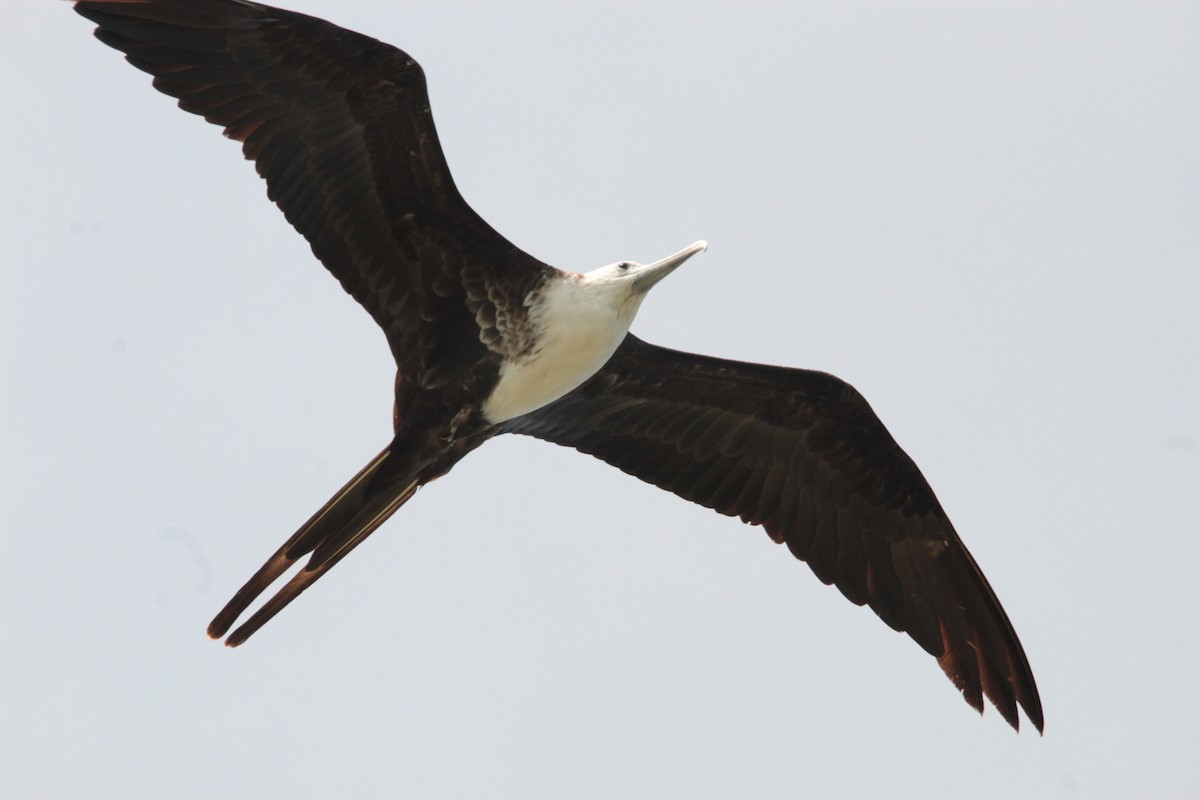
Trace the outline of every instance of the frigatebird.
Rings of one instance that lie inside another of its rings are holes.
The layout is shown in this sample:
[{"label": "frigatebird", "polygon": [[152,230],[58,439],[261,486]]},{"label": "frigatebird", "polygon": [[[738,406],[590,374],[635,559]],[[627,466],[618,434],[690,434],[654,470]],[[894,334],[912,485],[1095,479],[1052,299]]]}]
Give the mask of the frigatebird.
[{"label": "frigatebird", "polygon": [[1014,728],[1019,728],[1018,704],[1040,732],[1044,718],[1031,668],[1009,619],[921,473],[854,387],[827,373],[732,361],[656,347],[627,332],[646,292],[706,245],[702,241],[654,263],[621,262],[581,274],[552,267],[516,248],[471,209],[455,187],[435,132],[423,71],[406,52],[319,19],[246,0],[75,0],[75,10],[98,25],[94,34],[154,78],[153,85],[239,142],[287,219],[309,242],[315,255],[383,329],[397,365],[392,440],[268,559],[211,622],[207,633],[218,640],[271,584],[307,556],[295,575],[225,640],[232,647],[243,642],[363,541],[424,485],[445,474],[466,454],[500,433],[524,434],[577,449],[688,500],[759,526],[856,605],[868,604],[889,627],[909,633],[939,664],[970,705],[982,713],[985,695]]}]

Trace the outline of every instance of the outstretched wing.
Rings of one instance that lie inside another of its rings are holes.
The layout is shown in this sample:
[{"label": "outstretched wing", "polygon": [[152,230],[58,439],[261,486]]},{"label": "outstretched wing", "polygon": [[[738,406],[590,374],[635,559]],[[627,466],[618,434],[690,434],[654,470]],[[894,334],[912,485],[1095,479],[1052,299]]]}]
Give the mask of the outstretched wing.
[{"label": "outstretched wing", "polygon": [[268,195],[311,245],[314,253],[384,330],[399,367],[409,381],[428,386],[444,382],[500,344],[495,309],[501,290],[518,302],[551,270],[502,238],[467,205],[455,187],[437,139],[422,70],[407,54],[386,44],[308,16],[242,0],[77,0],[75,10],[97,24],[96,37],[124,53],[131,64],[155,76],[154,87],[178,99],[180,107],[224,128],[226,135],[243,143],[243,151],[267,182]]},{"label": "outstretched wing", "polygon": [[971,705],[982,713],[985,694],[1014,728],[1018,727],[1017,703],[1040,732],[1044,720],[1034,679],[1018,638],[988,582],[964,546],[917,466],[898,446],[861,395],[845,382],[825,373],[743,363],[678,352],[648,344],[630,335],[605,367],[584,385],[552,404],[507,423],[505,431],[530,435],[590,453],[630,474],[694,502],[763,527],[776,542],[784,543],[826,584],[834,583],[854,604],[867,604],[891,627],[906,632],[934,657]]}]

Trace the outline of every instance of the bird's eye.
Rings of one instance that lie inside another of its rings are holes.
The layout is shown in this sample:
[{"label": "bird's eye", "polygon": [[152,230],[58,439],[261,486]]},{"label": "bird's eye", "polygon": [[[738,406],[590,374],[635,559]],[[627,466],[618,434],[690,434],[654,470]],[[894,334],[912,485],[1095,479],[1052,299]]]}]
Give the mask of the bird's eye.
[{"label": "bird's eye", "polygon": [[618,270],[622,272],[626,272],[630,269],[631,265],[629,262],[622,262],[617,265]]}]

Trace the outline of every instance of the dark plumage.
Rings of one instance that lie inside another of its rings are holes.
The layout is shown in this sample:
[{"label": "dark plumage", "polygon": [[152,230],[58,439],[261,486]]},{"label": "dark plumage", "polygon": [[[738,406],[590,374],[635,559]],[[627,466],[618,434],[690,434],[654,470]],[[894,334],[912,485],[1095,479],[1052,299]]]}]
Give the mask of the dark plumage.
[{"label": "dark plumage", "polygon": [[445,473],[469,451],[500,433],[521,433],[576,448],[682,497],[759,526],[856,604],[868,604],[890,627],[907,632],[939,663],[970,704],[982,712],[985,695],[1016,728],[1019,704],[1040,732],[1044,722],[1036,686],[1020,643],[1000,604],[919,471],[853,387],[825,373],[741,363],[667,350],[627,336],[609,360],[577,388],[539,408],[508,419],[493,419],[483,410],[507,363],[524,360],[540,346],[534,300],[564,274],[512,246],[468,207],[454,186],[434,129],[423,74],[411,57],[393,47],[314,18],[240,0],[77,0],[75,10],[97,24],[96,36],[154,77],[154,86],[240,141],[286,218],[311,243],[313,252],[384,330],[398,367],[394,440],[271,557],[210,624],[210,636],[221,637],[272,581],[308,555],[293,579],[226,640],[239,645],[378,527],[423,484]]}]

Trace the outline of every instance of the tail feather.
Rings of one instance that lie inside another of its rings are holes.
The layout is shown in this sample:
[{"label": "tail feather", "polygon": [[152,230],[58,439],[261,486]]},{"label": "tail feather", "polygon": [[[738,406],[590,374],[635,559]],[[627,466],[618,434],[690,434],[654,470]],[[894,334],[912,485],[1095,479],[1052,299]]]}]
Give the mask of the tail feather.
[{"label": "tail feather", "polygon": [[420,485],[419,479],[376,481],[391,449],[384,449],[341,489],[276,551],[233,597],[211,622],[207,632],[214,640],[223,637],[236,620],[270,585],[305,555],[313,554],[306,565],[227,639],[226,644],[232,647],[241,644],[365,539],[405,502],[413,496]]}]

